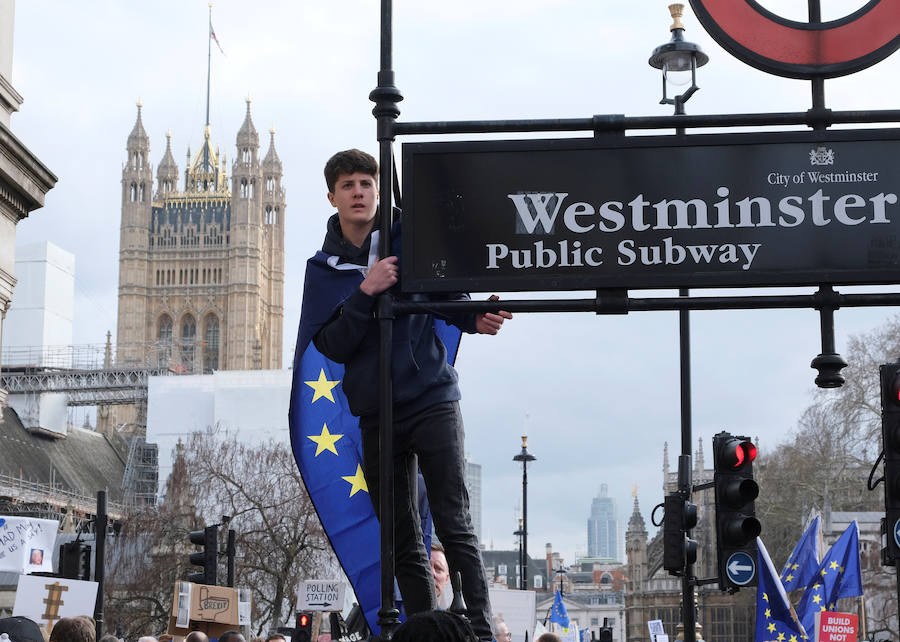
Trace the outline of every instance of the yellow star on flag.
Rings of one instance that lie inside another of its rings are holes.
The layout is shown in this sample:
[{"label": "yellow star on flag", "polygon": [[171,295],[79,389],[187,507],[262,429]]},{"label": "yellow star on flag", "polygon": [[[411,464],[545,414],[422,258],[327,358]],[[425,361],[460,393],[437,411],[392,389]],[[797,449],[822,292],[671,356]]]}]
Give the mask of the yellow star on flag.
[{"label": "yellow star on flag", "polygon": [[307,437],[318,445],[314,456],[316,457],[324,451],[327,450],[338,456],[338,453],[335,447],[335,443],[343,437],[343,434],[331,434],[328,429],[327,424],[323,424],[322,432],[319,436],[309,435]]},{"label": "yellow star on flag", "polygon": [[827,571],[824,567],[821,571],[821,575],[824,577],[827,573]]},{"label": "yellow star on flag", "polygon": [[822,601],[822,599],[820,595],[816,595],[811,599],[817,604]]},{"label": "yellow star on flag", "polygon": [[771,613],[770,609],[766,609],[764,613],[766,618],[771,618]]},{"label": "yellow star on flag", "polygon": [[768,594],[764,592],[763,594],[763,598],[767,603],[769,600],[769,599],[767,595]]},{"label": "yellow star on flag", "polygon": [[799,564],[796,564],[796,563],[792,565],[791,570],[797,570],[799,568]]},{"label": "yellow star on flag", "polygon": [[785,639],[785,637],[783,633],[779,633],[777,637],[777,641],[779,642],[783,642]]},{"label": "yellow star on flag", "polygon": [[774,622],[768,625],[767,628],[770,633],[773,632],[775,632],[776,628],[776,626]]},{"label": "yellow star on flag", "polygon": [[833,569],[838,569],[839,566],[837,562],[836,561],[832,561],[830,564],[830,568]]},{"label": "yellow star on flag", "polygon": [[796,635],[791,635],[789,639],[789,642],[798,642]]},{"label": "yellow star on flag", "polygon": [[332,390],[341,380],[329,381],[324,373],[324,369],[320,369],[320,374],[318,380],[312,381],[305,381],[304,383],[309,386],[315,391],[311,403],[313,403],[323,397],[329,399],[333,404],[335,401],[332,394]]},{"label": "yellow star on flag", "polygon": [[822,605],[820,609],[823,612],[827,610],[826,606],[824,605]]},{"label": "yellow star on flag", "polygon": [[793,576],[794,575],[790,574],[784,579],[789,582],[793,580]]},{"label": "yellow star on flag", "polygon": [[351,484],[351,488],[349,497],[351,497],[361,490],[368,493],[367,485],[360,465],[358,462],[356,472],[353,476],[342,476],[342,479]]}]

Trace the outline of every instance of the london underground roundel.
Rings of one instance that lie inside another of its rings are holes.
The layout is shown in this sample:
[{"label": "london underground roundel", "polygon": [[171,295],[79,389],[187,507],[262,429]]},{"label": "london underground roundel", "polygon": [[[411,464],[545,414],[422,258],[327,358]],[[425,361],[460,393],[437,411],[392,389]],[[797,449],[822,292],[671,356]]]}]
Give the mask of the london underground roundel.
[{"label": "london underground roundel", "polygon": [[765,72],[792,78],[836,77],[860,71],[882,60],[900,47],[900,0],[871,0],[853,13],[837,20],[819,23],[806,23],[789,20],[776,15],[753,0],[689,0],[694,12],[708,33],[724,48],[737,58]]}]

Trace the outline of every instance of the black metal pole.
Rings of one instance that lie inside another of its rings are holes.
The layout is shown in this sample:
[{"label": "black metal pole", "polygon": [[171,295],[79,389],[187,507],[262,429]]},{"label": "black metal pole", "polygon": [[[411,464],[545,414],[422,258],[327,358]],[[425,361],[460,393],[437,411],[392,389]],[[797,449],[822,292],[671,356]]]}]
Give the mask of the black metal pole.
[{"label": "black metal pole", "polygon": [[[826,116],[827,112],[825,105],[824,80],[823,76],[816,76],[811,79],[811,91],[812,103],[811,116],[813,120],[811,127],[816,130],[823,130],[827,128]],[[809,24],[821,23],[821,11],[820,0],[808,0],[808,6]]]},{"label": "black metal pole", "polygon": [[97,584],[97,594],[94,613],[96,636],[98,640],[104,635],[104,596],[105,576],[105,542],[108,516],[106,490],[97,492],[97,509],[95,519],[95,580]]},{"label": "black metal pole", "polygon": [[[379,327],[379,446],[380,450],[379,505],[381,547],[381,606],[378,623],[381,628],[381,640],[390,640],[399,623],[399,613],[394,604],[394,541],[393,482],[393,426],[391,358],[393,310],[391,295],[386,292],[378,296],[376,315]],[[373,114],[376,118],[379,147],[380,227],[379,258],[388,257],[391,253],[392,181],[393,174],[392,145],[394,138],[394,124],[399,115],[397,104],[402,98],[394,83],[392,67],[392,0],[381,0],[380,69],[378,73],[378,85],[368,96],[375,104]]]},{"label": "black metal pole", "polygon": [[527,546],[527,461],[523,461],[523,513],[522,536],[522,543],[521,564],[520,568],[521,574],[521,590],[527,590],[527,558],[528,560]]},{"label": "black metal pole", "polygon": [[236,544],[236,534],[234,529],[228,529],[226,550],[227,568],[227,587],[234,587],[235,564]]}]

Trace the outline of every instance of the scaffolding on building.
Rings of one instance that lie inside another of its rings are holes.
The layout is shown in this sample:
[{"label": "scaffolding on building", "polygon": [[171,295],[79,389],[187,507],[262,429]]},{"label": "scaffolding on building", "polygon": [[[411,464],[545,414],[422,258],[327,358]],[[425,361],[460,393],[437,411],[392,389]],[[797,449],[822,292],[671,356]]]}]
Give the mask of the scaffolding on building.
[{"label": "scaffolding on building", "polygon": [[155,505],[158,487],[158,445],[147,443],[143,437],[136,436],[131,439],[123,480],[125,506],[136,508]]},{"label": "scaffolding on building", "polygon": [[[5,348],[2,353],[2,368],[0,372],[0,387],[9,393],[26,396],[26,408],[37,407],[37,398],[44,393],[65,393],[67,406],[98,406],[133,405],[137,407],[137,432],[126,436],[128,452],[122,486],[124,493],[123,509],[156,504],[158,481],[158,446],[146,442],[146,411],[149,377],[183,373],[187,369],[172,361],[172,346],[152,344],[145,346],[146,361],[125,366],[116,365],[113,347],[108,334],[106,345],[39,346]],[[0,479],[0,504],[12,502],[20,512],[30,505],[34,513],[55,516],[65,514],[66,497],[51,492],[51,487],[37,489],[37,483],[26,501],[15,494],[7,494]],[[16,480],[17,484],[9,488],[16,491],[28,489],[31,482]],[[81,497],[75,509],[78,513],[85,500]],[[48,500],[37,499],[41,491]]]}]

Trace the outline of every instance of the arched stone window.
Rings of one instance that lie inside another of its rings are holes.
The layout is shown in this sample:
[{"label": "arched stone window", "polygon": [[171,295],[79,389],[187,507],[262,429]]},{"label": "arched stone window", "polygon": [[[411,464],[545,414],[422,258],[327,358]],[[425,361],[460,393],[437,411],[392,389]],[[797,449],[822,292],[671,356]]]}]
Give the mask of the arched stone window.
[{"label": "arched stone window", "polygon": [[204,330],[205,349],[204,350],[204,373],[210,373],[219,368],[219,320],[214,314],[210,313],[205,317]]},{"label": "arched stone window", "polygon": [[171,317],[164,313],[159,320],[158,334],[159,352],[159,357],[158,361],[160,366],[166,366],[171,358],[173,339],[173,322]]},{"label": "arched stone window", "polygon": [[194,372],[195,342],[196,344],[196,322],[192,315],[188,314],[182,319],[181,338],[181,349],[182,363],[186,372]]},{"label": "arched stone window", "polygon": [[137,199],[137,186],[134,182],[130,186],[130,200],[134,203]]}]

